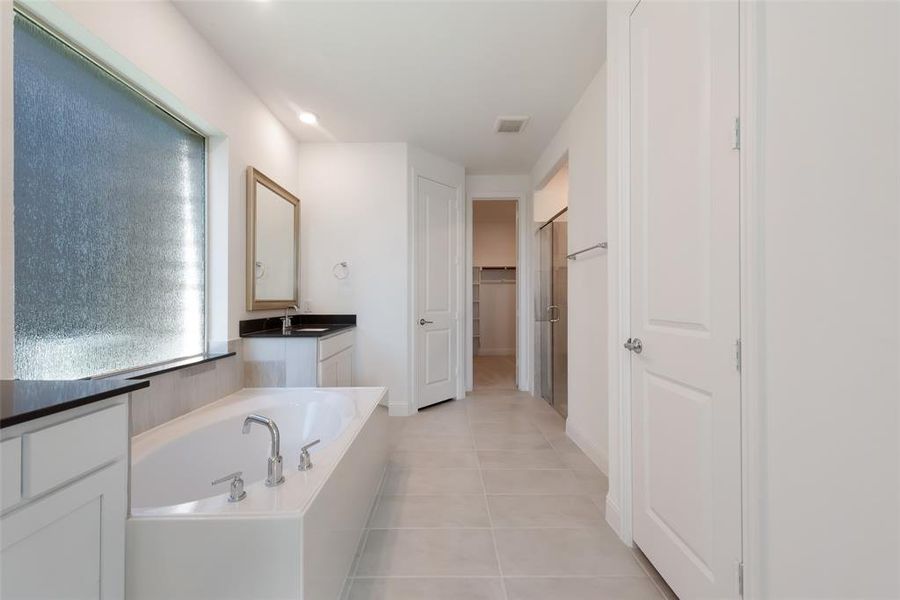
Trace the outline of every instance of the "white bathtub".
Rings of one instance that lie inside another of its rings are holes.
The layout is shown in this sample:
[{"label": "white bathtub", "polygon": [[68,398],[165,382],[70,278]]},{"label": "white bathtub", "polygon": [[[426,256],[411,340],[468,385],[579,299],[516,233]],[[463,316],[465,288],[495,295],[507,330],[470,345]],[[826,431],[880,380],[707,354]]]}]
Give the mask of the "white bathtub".
[{"label": "white bathtub", "polygon": [[[127,596],[130,600],[229,598],[327,600],[338,598],[387,464],[387,411],[379,406],[387,392],[384,388],[257,388],[244,390],[135,437],[132,442],[131,515],[128,522],[126,566]],[[274,419],[280,430],[285,482],[274,488],[264,486],[270,442],[268,429],[254,425],[247,436],[240,433],[243,419],[252,412]],[[247,498],[239,503],[228,502],[228,483],[212,487],[211,481],[235,471],[243,471]],[[300,446],[318,438],[323,441],[311,449],[313,468],[303,473],[297,470]]]}]

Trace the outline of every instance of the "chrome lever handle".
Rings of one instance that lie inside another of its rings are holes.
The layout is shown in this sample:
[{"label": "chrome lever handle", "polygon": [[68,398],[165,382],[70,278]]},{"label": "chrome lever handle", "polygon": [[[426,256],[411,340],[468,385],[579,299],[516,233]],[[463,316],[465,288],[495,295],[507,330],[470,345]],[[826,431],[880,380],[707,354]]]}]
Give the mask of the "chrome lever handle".
[{"label": "chrome lever handle", "polygon": [[432,324],[435,322],[434,321],[423,319],[425,318],[421,318],[419,321],[420,326],[423,326],[427,324]]},{"label": "chrome lever handle", "polygon": [[313,466],[310,455],[308,449],[316,444],[320,443],[321,439],[317,439],[302,447],[301,448],[300,462],[298,466],[298,471],[305,471],[310,470]]},{"label": "chrome lever handle", "polygon": [[240,479],[242,476],[242,471],[238,471],[222,477],[211,482],[212,487],[213,486],[235,479]]},{"label": "chrome lever handle", "polygon": [[214,486],[231,480],[230,491],[228,501],[231,502],[238,502],[244,499],[247,495],[244,489],[244,482],[242,478],[242,471],[238,471],[215,480],[210,484]]}]

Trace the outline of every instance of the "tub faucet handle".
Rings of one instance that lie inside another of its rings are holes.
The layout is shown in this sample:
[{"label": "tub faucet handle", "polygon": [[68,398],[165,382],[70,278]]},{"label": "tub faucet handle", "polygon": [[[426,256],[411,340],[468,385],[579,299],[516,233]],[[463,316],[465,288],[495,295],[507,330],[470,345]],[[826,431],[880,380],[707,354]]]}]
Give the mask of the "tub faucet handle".
[{"label": "tub faucet handle", "polygon": [[298,470],[303,471],[310,470],[313,466],[309,452],[309,448],[321,442],[321,439],[316,439],[316,440],[305,445],[301,449],[300,462],[298,466]]},{"label": "tub faucet handle", "polygon": [[246,497],[246,492],[244,489],[244,482],[242,478],[242,471],[235,472],[217,479],[210,484],[214,486],[231,480],[229,500],[229,502],[238,502],[242,500]]}]

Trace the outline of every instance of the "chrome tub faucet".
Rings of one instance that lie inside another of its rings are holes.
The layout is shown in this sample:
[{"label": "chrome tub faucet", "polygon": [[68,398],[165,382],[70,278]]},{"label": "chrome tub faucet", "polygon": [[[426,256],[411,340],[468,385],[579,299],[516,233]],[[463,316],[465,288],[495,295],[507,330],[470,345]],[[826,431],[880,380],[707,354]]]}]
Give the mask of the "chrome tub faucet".
[{"label": "chrome tub faucet", "polygon": [[265,486],[274,487],[284,482],[283,471],[283,460],[280,454],[280,436],[278,427],[272,419],[256,414],[251,414],[244,419],[242,430],[242,434],[249,434],[252,423],[256,423],[267,427],[271,437],[271,444],[270,455],[268,459],[268,473]]}]

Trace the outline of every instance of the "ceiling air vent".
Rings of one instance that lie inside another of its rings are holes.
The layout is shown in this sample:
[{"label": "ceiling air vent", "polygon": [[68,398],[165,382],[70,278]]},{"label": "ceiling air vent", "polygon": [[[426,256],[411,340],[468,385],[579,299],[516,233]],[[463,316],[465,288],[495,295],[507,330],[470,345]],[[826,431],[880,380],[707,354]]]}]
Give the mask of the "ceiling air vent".
[{"label": "ceiling air vent", "polygon": [[495,131],[499,133],[519,133],[523,131],[528,122],[531,117],[525,116],[504,116],[497,119],[495,127]]}]

